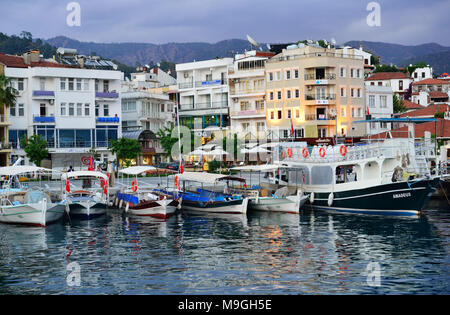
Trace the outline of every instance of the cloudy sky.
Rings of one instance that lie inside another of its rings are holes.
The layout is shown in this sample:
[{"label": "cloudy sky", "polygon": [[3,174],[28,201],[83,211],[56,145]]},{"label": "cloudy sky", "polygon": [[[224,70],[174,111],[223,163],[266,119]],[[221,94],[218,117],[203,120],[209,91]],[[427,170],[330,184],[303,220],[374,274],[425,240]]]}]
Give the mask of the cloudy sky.
[{"label": "cloudy sky", "polygon": [[294,41],[307,38],[316,39],[328,39],[335,38],[339,44],[349,40],[359,40],[380,41],[410,45],[434,42],[450,47],[450,0],[380,0],[375,2],[379,4],[381,26],[368,26],[367,18],[369,14],[374,14],[373,9],[369,11],[367,7],[371,0],[127,0],[76,0],[81,9],[81,26],[67,26],[67,16],[72,13],[66,9],[71,0],[0,0],[0,32],[8,34],[19,34],[23,30],[31,32],[33,36],[47,39],[55,36],[62,35],[83,41],[106,42],[143,42],[148,43],[189,42],[198,41],[211,43],[226,39],[237,38],[245,39],[248,33],[257,41],[272,43]]}]

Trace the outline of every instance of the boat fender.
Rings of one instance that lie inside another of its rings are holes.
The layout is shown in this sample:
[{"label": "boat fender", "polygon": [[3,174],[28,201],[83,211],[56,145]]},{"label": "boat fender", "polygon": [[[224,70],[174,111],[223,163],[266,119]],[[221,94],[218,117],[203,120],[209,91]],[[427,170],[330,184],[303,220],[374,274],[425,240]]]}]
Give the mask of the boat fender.
[{"label": "boat fender", "polygon": [[129,209],[130,204],[131,203],[127,202],[125,208],[125,212],[127,213]]},{"label": "boat fender", "polygon": [[334,194],[331,192],[328,197],[328,206],[331,206],[333,203],[334,198]]},{"label": "boat fender", "polygon": [[314,192],[311,192],[310,197],[310,202],[311,204],[314,203]]}]

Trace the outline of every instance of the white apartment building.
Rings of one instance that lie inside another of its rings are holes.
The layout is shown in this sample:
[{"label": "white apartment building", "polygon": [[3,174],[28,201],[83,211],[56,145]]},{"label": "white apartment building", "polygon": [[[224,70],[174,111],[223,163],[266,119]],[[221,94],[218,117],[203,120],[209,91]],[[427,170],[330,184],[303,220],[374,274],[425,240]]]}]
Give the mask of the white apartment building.
[{"label": "white apartment building", "polygon": [[149,68],[146,66],[137,68],[138,72],[131,74],[131,81],[128,81],[130,85],[137,89],[144,89],[164,87],[174,85],[177,83],[176,79],[158,67]]},{"label": "white apartment building", "polygon": [[158,131],[164,127],[168,127],[173,124],[175,115],[174,110],[174,103],[169,98],[168,94],[157,94],[141,88],[140,89],[134,88],[134,81],[122,84],[122,125],[123,137],[135,139],[141,142],[142,150],[142,155],[136,164],[152,165],[161,162],[164,158],[165,152],[162,148],[156,135]]},{"label": "white apartment building", "polygon": [[386,86],[391,88],[393,92],[398,94],[399,96],[403,98],[403,95],[408,92],[411,82],[412,84],[412,79],[403,72],[379,72],[373,74],[365,80],[365,85],[378,86]]},{"label": "white apartment building", "polygon": [[[21,156],[28,165],[24,150],[20,146],[20,139],[24,136],[29,137],[34,134],[40,135],[47,141],[53,169],[66,169],[71,165],[76,169],[83,169],[88,167],[83,162],[93,147],[99,153],[101,162],[105,162],[114,158],[112,154],[107,148],[111,140],[119,138],[121,134],[120,122],[121,116],[121,110],[120,89],[123,76],[122,72],[114,70],[115,65],[106,61],[101,61],[97,58],[88,61],[84,56],[81,63],[72,63],[68,60],[65,64],[52,61],[46,61],[41,59],[38,52],[31,52],[21,56],[0,55],[0,63],[4,63],[5,75],[13,79],[13,85],[19,92],[16,105],[9,108],[9,120],[10,124],[9,140],[13,148],[11,156],[12,162]],[[96,69],[88,68],[94,64]]]},{"label": "white apartment building", "polygon": [[230,88],[229,98],[230,110],[230,121],[231,129],[245,139],[257,139],[260,137],[267,138],[265,103],[265,61],[274,55],[274,53],[255,51],[250,51],[235,56],[233,67],[229,70]]},{"label": "white apartment building", "polygon": [[[393,113],[393,93],[391,87],[381,86],[369,86],[371,85],[365,87],[366,102],[368,109],[368,111],[372,118],[391,118]],[[376,134],[390,130],[391,130],[391,123],[371,122],[373,123],[367,123],[367,127],[366,129],[368,134]]]},{"label": "white apartment building", "polygon": [[229,95],[228,74],[228,69],[233,66],[233,58],[218,58],[213,60],[197,61],[176,65],[179,97],[179,113],[180,125],[186,126],[195,132],[196,136],[210,138],[213,132],[229,129],[230,124],[228,102]]},{"label": "white apartment building", "polygon": [[427,66],[427,67],[420,68],[416,68],[412,74],[411,75],[413,82],[421,81],[422,80],[429,79],[433,78],[433,69],[431,66]]}]

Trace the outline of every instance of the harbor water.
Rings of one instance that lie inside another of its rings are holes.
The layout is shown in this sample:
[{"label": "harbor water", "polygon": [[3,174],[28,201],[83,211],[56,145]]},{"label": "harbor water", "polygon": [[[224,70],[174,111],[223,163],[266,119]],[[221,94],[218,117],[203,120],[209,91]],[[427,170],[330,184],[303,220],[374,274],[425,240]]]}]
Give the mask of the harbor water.
[{"label": "harbor water", "polygon": [[213,294],[261,295],[280,294],[450,294],[450,215],[447,211],[427,210],[418,217],[410,218],[330,213],[311,210],[307,205],[300,215],[286,214],[249,213],[245,215],[201,215],[179,213],[166,221],[125,216],[121,209],[109,209],[107,215],[89,221],[65,220],[43,228],[0,225],[0,294]]}]

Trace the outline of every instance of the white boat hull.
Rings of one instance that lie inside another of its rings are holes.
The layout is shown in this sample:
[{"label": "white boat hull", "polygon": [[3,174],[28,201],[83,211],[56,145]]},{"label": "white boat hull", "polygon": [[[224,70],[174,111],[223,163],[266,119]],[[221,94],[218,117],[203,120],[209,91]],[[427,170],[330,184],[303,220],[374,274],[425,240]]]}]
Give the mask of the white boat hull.
[{"label": "white boat hull", "polygon": [[177,209],[178,202],[171,200],[160,200],[152,201],[148,206],[144,206],[140,207],[139,205],[132,207],[126,208],[126,212],[131,215],[142,216],[149,216],[162,219],[169,217],[175,213]]},{"label": "white boat hull", "polygon": [[250,197],[249,209],[259,211],[278,212],[298,214],[303,205],[305,204],[309,197],[299,193],[294,196],[288,196],[284,198],[264,197]]},{"label": "white boat hull", "polygon": [[70,215],[76,217],[89,219],[100,216],[106,214],[106,210],[107,206],[106,203],[98,202],[93,200],[83,201],[69,201],[69,210]]},{"label": "white boat hull", "polygon": [[203,207],[199,206],[182,204],[182,209],[185,210],[198,212],[209,213],[218,213],[241,214],[245,214],[247,211],[249,200],[248,198],[244,198],[241,204],[233,204],[210,207],[208,206]]},{"label": "white boat hull", "polygon": [[41,202],[36,204],[14,205],[8,206],[4,206],[0,207],[0,222],[5,223],[16,224],[20,224],[45,227],[47,225],[53,222],[57,221],[63,217],[65,210],[65,203],[60,203],[56,204],[50,203],[46,205],[44,210]]}]

